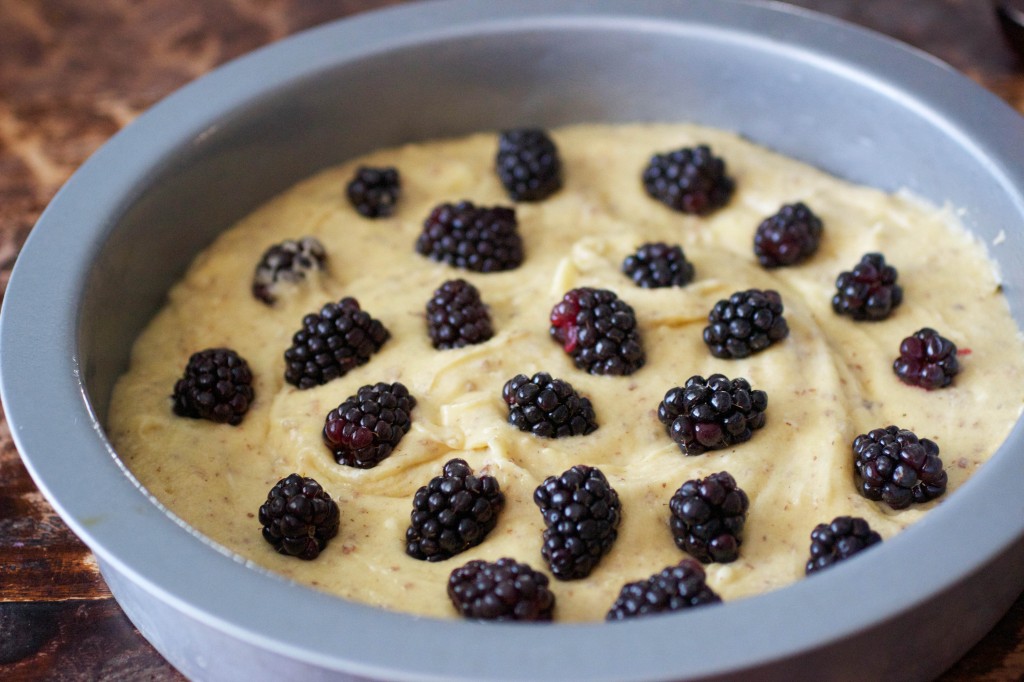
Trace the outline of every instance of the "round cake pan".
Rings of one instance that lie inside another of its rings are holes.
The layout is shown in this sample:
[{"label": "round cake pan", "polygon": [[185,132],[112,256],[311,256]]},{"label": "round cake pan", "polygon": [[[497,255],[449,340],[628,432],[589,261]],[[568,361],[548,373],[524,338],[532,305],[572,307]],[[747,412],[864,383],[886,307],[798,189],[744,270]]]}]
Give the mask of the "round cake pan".
[{"label": "round cake pan", "polygon": [[625,623],[530,626],[433,620],[366,607],[288,583],[217,547],[162,509],[123,467],[103,431],[111,387],[127,363],[131,343],[196,253],[236,219],[303,176],[374,148],[422,139],[523,125],[554,126],[577,122],[688,121],[724,128],[851,180],[891,190],[905,188],[934,202],[955,206],[1001,267],[1006,294],[1018,323],[1024,313],[1021,225],[1024,214],[1024,121],[996,98],[934,59],[878,35],[784,5],[712,0],[617,1],[513,0],[498,3],[441,0],[364,15],[308,31],[228,64],[164,100],[102,147],[60,191],[31,234],[11,278],[0,322],[2,396],[15,441],[35,481],[66,522],[91,547],[116,598],[144,635],[182,672],[197,679],[592,680],[745,679],[929,679],[954,662],[992,626],[1024,586],[1024,464],[1021,424],[975,476],[917,524],[862,557],[776,592],[683,613]]}]

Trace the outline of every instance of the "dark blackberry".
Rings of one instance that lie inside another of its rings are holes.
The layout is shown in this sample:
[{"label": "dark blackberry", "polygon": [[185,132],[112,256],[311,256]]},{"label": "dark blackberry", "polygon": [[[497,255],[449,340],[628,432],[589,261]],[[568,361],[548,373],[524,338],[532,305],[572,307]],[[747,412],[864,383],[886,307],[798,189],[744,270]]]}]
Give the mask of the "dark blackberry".
[{"label": "dark blackberry", "polygon": [[948,386],[959,371],[959,365],[956,345],[931,328],[923,328],[902,341],[899,349],[900,355],[894,362],[893,369],[902,382],[930,390]]},{"label": "dark blackberry", "polygon": [[527,563],[519,563],[511,558],[501,558],[494,562],[474,560],[454,570],[450,575],[447,589],[449,597],[460,615],[472,619],[503,621],[551,621],[556,596],[548,588],[549,581],[547,575],[532,569]]},{"label": "dark blackberry", "polygon": [[496,171],[509,197],[516,201],[541,201],[559,190],[562,185],[562,166],[557,147],[544,130],[526,128],[505,131],[501,133],[496,158]]},{"label": "dark blackberry", "polygon": [[451,459],[444,465],[442,476],[434,477],[429,484],[418,489],[414,496],[409,528],[406,533],[406,553],[413,558],[430,561],[442,561],[481,543],[496,525],[505,501],[497,480],[489,475],[475,476],[467,463],[461,459]]},{"label": "dark blackberry", "polygon": [[932,440],[925,438],[920,439],[911,431],[891,425],[883,429],[875,429],[866,434],[859,435],[853,442],[854,464],[862,496],[872,500],[881,500],[894,509],[903,509],[914,503],[924,503],[941,496],[946,490],[947,476],[940,458],[938,445]]},{"label": "dark blackberry", "polygon": [[493,336],[493,328],[487,307],[482,301],[478,289],[470,283],[462,279],[448,280],[436,290],[426,306],[426,314],[428,333],[435,349],[451,349],[484,342]]},{"label": "dark blackberry", "polygon": [[176,381],[173,391],[173,410],[176,415],[234,425],[240,424],[254,398],[252,383],[253,377],[247,362],[234,351],[226,348],[212,348],[194,353],[189,359],[182,378]]},{"label": "dark blackberry", "polygon": [[542,555],[554,576],[562,580],[582,579],[588,576],[604,555],[608,553],[617,537],[617,529],[621,519],[621,505],[617,494],[599,469],[584,465],[575,465],[558,477],[548,476],[534,492],[534,501],[540,509],[546,528],[543,534]]},{"label": "dark blackberry", "polygon": [[722,602],[721,598],[710,588],[706,585],[704,568],[700,563],[691,559],[682,559],[677,566],[668,567],[645,580],[629,583],[622,587],[616,600],[606,615],[606,620],[613,621],[668,612]]},{"label": "dark blackberry", "polygon": [[485,273],[511,270],[517,268],[523,261],[523,248],[514,209],[500,206],[489,208],[476,206],[467,200],[456,204],[444,203],[434,208],[426,220],[415,246],[417,252],[432,259],[452,266]]},{"label": "dark blackberry", "polygon": [[788,325],[783,315],[783,304],[780,296],[775,290],[750,290],[733,293],[728,300],[719,300],[708,314],[709,325],[703,330],[703,339],[714,357],[726,359],[744,358],[768,348],[774,342],[784,339],[789,333]]},{"label": "dark blackberry", "polygon": [[322,433],[324,443],[332,452],[337,463],[364,469],[374,467],[388,457],[411,427],[411,412],[417,402],[402,383],[379,383],[360,387],[356,393],[328,413]]},{"label": "dark blackberry", "polygon": [[655,154],[642,174],[643,184],[647,194],[675,210],[689,214],[706,215],[725,205],[731,197],[735,186],[733,179],[727,176],[725,163],[721,158],[714,156],[708,146],[700,145],[693,148],[684,148],[663,154]]},{"label": "dark blackberry", "polygon": [[567,292],[561,301],[554,306],[550,315],[550,334],[572,357],[576,366],[592,374],[609,375],[630,375],[645,364],[646,358],[633,308],[623,301],[613,291],[590,288],[579,288]]},{"label": "dark blackberry", "polygon": [[280,553],[308,560],[315,559],[337,533],[340,525],[340,512],[337,504],[316,480],[293,473],[275,484],[269,492],[266,501],[259,509],[258,518],[263,527],[262,532],[264,539]]},{"label": "dark blackberry", "polygon": [[730,379],[720,374],[714,374],[705,379],[699,375],[688,378],[683,387],[670,388],[658,408],[658,416],[669,435],[686,456],[698,455],[710,450],[723,449],[750,440],[753,431],[763,427],[766,420],[767,394],[761,390],[753,390],[745,378]]},{"label": "dark blackberry", "polygon": [[887,318],[902,301],[903,293],[902,288],[896,284],[898,273],[894,267],[886,263],[883,255],[879,253],[870,253],[863,256],[860,262],[850,271],[843,271],[836,280],[837,291],[832,300],[833,309],[837,314],[848,315],[857,320],[879,321]]},{"label": "dark blackberry", "polygon": [[836,563],[847,559],[867,548],[882,541],[881,535],[871,529],[867,521],[860,517],[841,516],[836,518],[829,524],[818,524],[811,533],[810,557],[806,564],[805,573],[808,575],[829,567]]},{"label": "dark blackberry", "polygon": [[502,396],[509,409],[508,422],[522,431],[528,431],[537,436],[548,438],[557,438],[590,434],[598,428],[594,411],[589,398],[581,397],[568,382],[552,378],[549,373],[539,372],[529,378],[523,374],[518,375],[504,384]]},{"label": "dark blackberry", "polygon": [[677,546],[703,563],[719,562],[724,563],[735,561],[738,557],[746,515],[749,507],[748,497],[728,472],[719,472],[702,479],[687,480],[673,495],[669,505],[671,513],[670,525]]},{"label": "dark blackberry", "polygon": [[347,184],[346,191],[348,199],[357,212],[366,217],[373,218],[389,216],[393,213],[400,194],[400,177],[397,169],[390,167],[375,168],[369,167],[359,167],[351,181]]},{"label": "dark blackberry", "polygon": [[298,240],[286,240],[269,248],[263,255],[255,270],[252,286],[252,293],[258,299],[268,304],[273,304],[276,300],[278,287],[282,284],[295,285],[305,280],[309,272],[323,270],[326,258],[326,252],[322,244],[314,237],[304,237]]},{"label": "dark blackberry", "polygon": [[801,202],[783,205],[777,213],[765,219],[758,227],[755,233],[753,245],[755,255],[762,267],[771,268],[793,265],[805,260],[815,253],[819,246],[823,228],[822,220]]},{"label": "dark blackberry", "polygon": [[368,362],[390,336],[388,330],[377,320],[361,309],[357,299],[346,297],[337,302],[324,305],[319,313],[308,314],[303,319],[301,329],[293,335],[292,344],[284,353],[286,365],[285,380],[301,389],[307,389],[327,382],[344,375],[352,369]]},{"label": "dark blackberry", "polygon": [[686,258],[680,246],[663,243],[647,243],[638,248],[636,252],[626,257],[622,264],[622,271],[639,286],[645,288],[683,287],[694,279],[694,267]]}]

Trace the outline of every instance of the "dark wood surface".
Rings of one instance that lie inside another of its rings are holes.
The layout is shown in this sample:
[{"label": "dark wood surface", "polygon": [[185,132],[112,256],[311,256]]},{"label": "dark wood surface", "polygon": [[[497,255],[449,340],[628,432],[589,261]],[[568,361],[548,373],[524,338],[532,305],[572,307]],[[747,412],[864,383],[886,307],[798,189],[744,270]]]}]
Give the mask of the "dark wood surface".
[{"label": "dark wood surface", "polygon": [[[62,183],[104,141],[157,100],[226,60],[315,24],[394,3],[382,0],[63,0],[0,0],[0,296],[5,289],[10,269],[35,220]],[[88,549],[70,532],[34,486],[12,445],[6,421],[0,421],[0,680],[180,680],[182,676],[160,657],[131,625],[112,598]],[[800,0],[792,4],[822,11],[891,35],[943,59],[1024,112],[1024,65],[1003,40],[988,0]],[[1024,680],[1024,594],[995,628],[943,677],[942,682]]]}]

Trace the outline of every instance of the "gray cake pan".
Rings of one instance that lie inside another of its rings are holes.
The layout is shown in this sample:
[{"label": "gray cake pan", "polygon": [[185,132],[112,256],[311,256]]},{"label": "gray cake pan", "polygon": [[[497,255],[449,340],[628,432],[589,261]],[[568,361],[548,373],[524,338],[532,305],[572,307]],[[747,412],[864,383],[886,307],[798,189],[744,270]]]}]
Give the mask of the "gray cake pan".
[{"label": "gray cake pan", "polygon": [[221,230],[274,193],[323,167],[383,145],[526,124],[683,120],[722,127],[852,180],[892,190],[905,187],[933,201],[961,207],[966,225],[993,246],[1013,313],[1023,320],[1021,220],[1024,216],[1024,122],[1005,104],[938,61],[879,35],[788,6],[719,0],[582,2],[542,0],[455,2],[415,4],[334,23],[290,38],[228,64],[167,98],[112,139],[73,176],[39,220],[13,272],[0,320],[2,396],[14,438],[35,481],[68,524],[94,551],[111,590],[140,631],[181,671],[196,679],[592,680],[749,679],[929,679],[948,667],[992,626],[1024,587],[1024,465],[1021,424],[978,474],[919,523],[862,557],[787,588],[733,603],[629,623],[532,626],[443,621],[388,612],[338,599],[281,580],[218,548],[162,509],[123,468],[102,430],[112,384],[125,367],[130,345],[195,254]]}]

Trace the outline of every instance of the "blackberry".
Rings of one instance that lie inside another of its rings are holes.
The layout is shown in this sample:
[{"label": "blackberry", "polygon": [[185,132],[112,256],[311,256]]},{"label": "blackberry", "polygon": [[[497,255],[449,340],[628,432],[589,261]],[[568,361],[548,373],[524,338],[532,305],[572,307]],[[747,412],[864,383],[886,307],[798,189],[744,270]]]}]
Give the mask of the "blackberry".
[{"label": "blackberry", "polygon": [[685,455],[698,455],[710,450],[723,449],[750,440],[752,432],[763,427],[766,420],[767,395],[763,390],[753,390],[745,378],[730,379],[720,374],[714,374],[705,379],[698,375],[689,378],[682,387],[670,388],[658,408],[658,419],[665,425],[667,433]]},{"label": "blackberry", "polygon": [[258,299],[268,304],[273,304],[277,298],[277,289],[281,283],[294,285],[304,281],[310,272],[324,270],[326,255],[325,247],[316,239],[308,236],[297,240],[287,240],[272,246],[264,253],[256,267],[252,284],[252,293]]},{"label": "blackberry", "polygon": [[505,498],[496,479],[490,475],[476,476],[464,459],[451,459],[444,465],[442,476],[435,477],[425,486],[420,487],[414,495],[410,523],[406,533],[406,553],[413,558],[430,561],[442,561],[481,543],[497,523],[499,514],[504,506]]},{"label": "blackberry", "polygon": [[227,348],[212,348],[194,353],[189,359],[181,379],[176,382],[173,391],[173,411],[178,416],[209,420],[234,426],[240,424],[254,398],[252,383],[253,377],[247,362],[234,351]]},{"label": "blackberry", "polygon": [[543,534],[542,555],[555,577],[565,581],[588,577],[604,555],[608,553],[617,537],[617,529],[621,519],[621,505],[617,494],[599,469],[585,465],[575,465],[558,477],[549,476],[534,491],[534,501],[540,509],[546,528]]},{"label": "blackberry", "polygon": [[417,252],[434,260],[472,271],[488,273],[516,269],[523,261],[523,248],[514,209],[506,207],[478,207],[466,200],[456,204],[444,203],[434,208],[425,221],[415,246]]},{"label": "blackberry", "polygon": [[819,246],[823,228],[822,220],[801,202],[783,205],[777,213],[765,219],[758,227],[755,233],[753,245],[755,255],[762,266],[766,268],[773,268],[793,265],[804,261],[816,252]]},{"label": "blackberry", "polygon": [[557,147],[545,131],[540,129],[523,128],[501,132],[496,160],[496,170],[500,180],[510,198],[516,201],[542,201],[560,189],[562,185],[562,166]]},{"label": "blackberry", "polygon": [[613,621],[668,612],[722,602],[721,598],[710,588],[706,585],[704,568],[700,563],[691,559],[682,559],[677,566],[668,567],[645,580],[629,583],[623,586],[616,600],[606,615],[606,620]]},{"label": "blackberry", "polygon": [[691,148],[684,148],[663,154],[655,154],[643,172],[642,181],[647,194],[675,210],[689,214],[706,215],[725,205],[732,196],[735,186],[733,179],[726,175],[726,166],[723,160],[713,155],[707,144]]},{"label": "blackberry", "polygon": [[663,243],[647,243],[638,248],[636,252],[626,257],[622,264],[622,271],[639,286],[645,288],[683,287],[694,279],[694,267],[686,258],[680,246]]},{"label": "blackberry", "polygon": [[547,575],[532,569],[527,563],[520,563],[511,558],[501,558],[494,562],[474,560],[454,570],[449,577],[447,591],[452,603],[461,616],[472,619],[506,621],[551,621],[556,596],[548,588],[549,581]]},{"label": "blackberry", "polygon": [[617,297],[614,292],[602,289],[578,288],[567,292],[561,301],[554,306],[550,315],[550,334],[574,360],[575,366],[592,374],[607,375],[630,375],[645,364],[646,358],[633,308]]},{"label": "blackberry", "polygon": [[836,284],[837,291],[832,300],[833,310],[838,314],[851,316],[856,320],[878,321],[887,318],[902,301],[903,293],[902,288],[896,284],[898,273],[894,267],[886,263],[883,255],[879,253],[870,253],[864,255],[859,263],[850,271],[844,271],[837,277]]},{"label": "blackberry", "polygon": [[426,314],[428,333],[435,349],[451,349],[484,342],[493,336],[493,328],[487,307],[482,301],[478,289],[470,283],[462,279],[448,280],[436,290],[426,306]]},{"label": "blackberry", "polygon": [[502,396],[509,409],[508,422],[522,431],[528,431],[539,437],[556,438],[590,434],[598,428],[594,411],[589,398],[581,397],[568,382],[552,378],[549,373],[539,372],[529,378],[522,373],[506,382],[503,388]]},{"label": "blackberry", "polygon": [[738,558],[749,501],[747,496],[728,472],[720,472],[701,479],[688,480],[673,494],[669,505],[671,513],[670,525],[677,546],[703,563],[720,562],[725,563],[734,561]]},{"label": "blackberry", "polygon": [[374,168],[370,167],[359,167],[351,181],[347,184],[346,191],[348,199],[357,212],[366,217],[371,218],[386,217],[393,213],[400,194],[400,179],[399,172],[393,167]]},{"label": "blackberry", "polygon": [[775,342],[784,339],[789,333],[788,325],[783,315],[783,305],[780,295],[774,290],[751,289],[732,294],[729,299],[718,301],[709,313],[707,326],[703,332],[703,339],[714,357],[726,359],[744,358],[767,348]]},{"label": "blackberry", "polygon": [[931,390],[948,386],[959,371],[959,365],[956,345],[931,328],[923,328],[902,341],[899,349],[900,355],[894,362],[893,368],[899,379],[905,383]]},{"label": "blackberry", "polygon": [[829,567],[838,562],[846,560],[865,549],[882,541],[881,535],[871,529],[867,521],[860,517],[840,516],[828,524],[818,524],[811,533],[810,557],[805,568],[805,573],[808,575]]},{"label": "blackberry", "polygon": [[322,433],[324,443],[332,452],[337,463],[364,469],[374,467],[388,457],[411,427],[411,412],[417,402],[402,383],[364,385],[353,395],[328,413]]},{"label": "blackberry", "polygon": [[946,490],[947,476],[940,458],[938,445],[932,440],[925,438],[920,439],[911,431],[891,425],[883,429],[875,429],[866,434],[859,435],[853,442],[854,464],[862,496],[872,500],[881,500],[894,509],[903,509],[914,503],[924,503],[941,496]]},{"label": "blackberry", "polygon": [[380,322],[361,309],[357,299],[346,296],[338,302],[325,304],[319,313],[310,313],[303,318],[302,328],[293,335],[292,344],[284,353],[286,365],[285,380],[301,389],[307,389],[327,382],[344,375],[352,369],[368,362],[373,354],[389,339],[390,333]]},{"label": "blackberry", "polygon": [[258,518],[263,527],[262,532],[264,539],[280,553],[308,560],[316,559],[331,539],[337,535],[340,523],[340,512],[337,504],[316,480],[293,473],[275,484],[269,492],[266,501],[259,509]]}]

